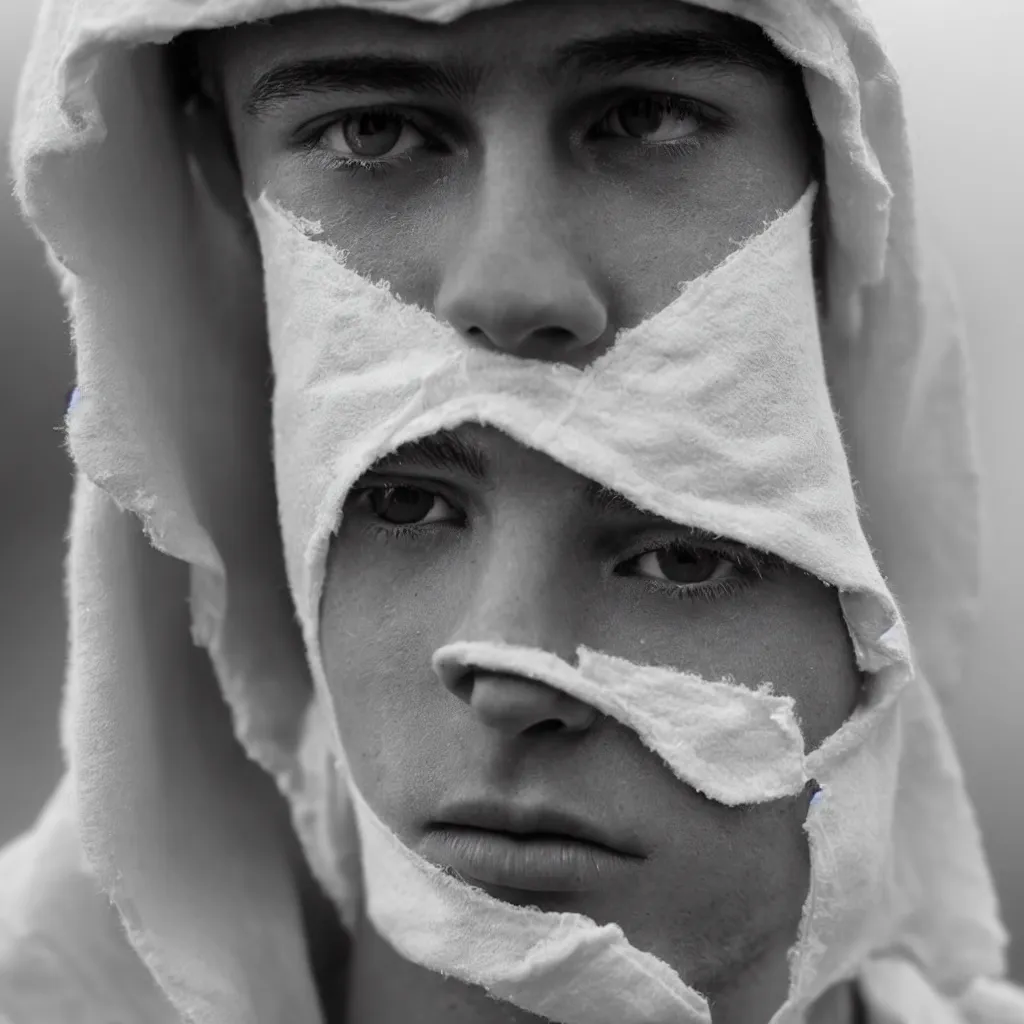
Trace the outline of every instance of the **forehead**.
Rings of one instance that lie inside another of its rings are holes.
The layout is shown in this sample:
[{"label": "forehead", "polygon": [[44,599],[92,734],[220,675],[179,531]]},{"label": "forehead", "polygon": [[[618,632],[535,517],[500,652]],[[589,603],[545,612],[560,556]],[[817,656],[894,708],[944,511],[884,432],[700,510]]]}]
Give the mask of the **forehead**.
[{"label": "forehead", "polygon": [[709,63],[734,62],[752,64],[766,71],[786,63],[759,27],[750,22],[677,0],[646,0],[625,4],[618,0],[519,0],[471,13],[443,26],[398,16],[342,7],[298,13],[213,33],[204,42],[203,53],[225,69],[237,87],[249,84],[271,65],[282,61],[371,52],[431,61],[450,61],[478,71],[480,78],[503,67],[537,69],[554,77],[576,71],[571,45],[615,35],[625,40],[629,34],[674,33],[690,37],[707,48]]}]

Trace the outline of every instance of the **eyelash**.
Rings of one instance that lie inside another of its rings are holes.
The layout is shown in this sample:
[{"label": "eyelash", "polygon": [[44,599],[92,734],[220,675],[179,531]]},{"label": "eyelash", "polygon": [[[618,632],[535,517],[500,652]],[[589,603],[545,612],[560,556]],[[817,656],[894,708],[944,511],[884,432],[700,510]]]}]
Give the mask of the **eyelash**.
[{"label": "eyelash", "polygon": [[[712,601],[735,595],[749,588],[758,580],[762,579],[767,566],[776,562],[772,556],[752,551],[742,551],[706,546],[702,549],[729,562],[735,571],[735,575],[687,585],[673,583],[643,576],[626,576],[641,583],[649,593],[668,596],[673,599],[686,600]],[[653,546],[648,546],[623,560],[620,565],[635,562],[644,555],[657,551],[676,551],[689,552],[695,549],[693,545],[679,541]]]},{"label": "eyelash", "polygon": [[[426,126],[401,107],[392,105],[373,105],[348,110],[320,124],[300,141],[301,147],[311,155],[318,157],[328,170],[344,172],[352,176],[368,176],[372,178],[382,178],[402,164],[413,160],[413,153],[377,158],[357,158],[331,154],[319,148],[327,132],[348,118],[360,115],[374,115],[398,117],[421,133],[428,142],[427,151],[434,149],[439,139],[439,134],[430,135]],[[722,132],[727,126],[724,116],[714,114],[702,104],[678,95],[654,92],[636,91],[618,95],[606,104],[588,132],[601,123],[617,108],[632,98],[653,98],[666,101],[677,113],[695,118],[699,125],[696,133],[681,140],[657,143],[646,143],[641,140],[634,140],[634,146],[648,154],[655,152],[675,157],[692,151],[701,145],[707,135]],[[622,136],[611,136],[626,141]]]},{"label": "eyelash", "polygon": [[[766,567],[782,565],[780,560],[771,555],[753,551],[720,550],[709,546],[706,550],[731,563],[735,571],[735,575],[693,584],[676,584],[647,577],[615,573],[640,583],[648,593],[677,600],[714,601],[739,594],[764,577]],[[364,530],[373,537],[386,543],[404,540],[421,543],[436,538],[441,534],[460,530],[465,522],[440,521],[424,524],[392,524],[382,520],[365,523]],[[629,564],[654,551],[692,551],[694,547],[683,542],[670,542],[636,551],[619,562],[619,566]],[[355,499],[378,489],[380,485],[352,491],[351,498]]]},{"label": "eyelash", "polygon": [[648,593],[668,597],[674,600],[701,601],[711,602],[733,596],[750,588],[755,580],[749,576],[738,575],[685,586],[672,584],[646,577],[634,577]]},{"label": "eyelash", "polygon": [[426,149],[433,149],[433,141],[425,129],[399,107],[382,105],[363,107],[346,111],[342,114],[318,125],[311,135],[307,135],[301,142],[301,147],[312,156],[317,157],[329,171],[340,171],[355,177],[365,175],[375,178],[382,177],[403,163],[410,162],[413,158],[411,153],[383,157],[379,159],[347,157],[320,149],[324,137],[330,129],[343,123],[346,118],[358,115],[372,115],[395,116],[410,124],[431,143]]}]

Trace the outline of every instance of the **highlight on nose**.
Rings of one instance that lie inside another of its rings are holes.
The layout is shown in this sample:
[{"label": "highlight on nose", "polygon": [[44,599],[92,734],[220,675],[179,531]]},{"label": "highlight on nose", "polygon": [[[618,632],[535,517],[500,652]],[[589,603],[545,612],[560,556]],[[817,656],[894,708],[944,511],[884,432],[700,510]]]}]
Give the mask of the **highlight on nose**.
[{"label": "highlight on nose", "polygon": [[445,686],[469,707],[481,723],[508,735],[519,735],[531,732],[556,732],[575,733],[584,731],[592,725],[598,716],[596,709],[548,685],[514,675],[476,670],[468,670],[457,675],[446,675]]}]

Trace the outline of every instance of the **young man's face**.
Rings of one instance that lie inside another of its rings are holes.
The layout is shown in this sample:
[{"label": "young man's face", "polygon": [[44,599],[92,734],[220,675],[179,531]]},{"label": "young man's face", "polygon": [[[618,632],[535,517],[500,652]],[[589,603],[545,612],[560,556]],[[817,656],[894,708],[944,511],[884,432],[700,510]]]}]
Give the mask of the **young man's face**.
[{"label": "young man's face", "polygon": [[[322,609],[324,663],[342,713],[341,731],[357,783],[374,809],[408,845],[467,874],[464,857],[491,856],[471,833],[438,838],[453,804],[482,800],[508,809],[557,811],[584,821],[627,857],[559,869],[560,845],[480,869],[488,890],[502,898],[618,922],[636,945],[668,959],[692,983],[712,989],[742,970],[784,969],[807,887],[807,850],[802,828],[808,797],[733,810],[708,801],[682,783],[629,730],[558,691],[522,679],[479,671],[446,689],[431,671],[431,653],[452,640],[496,640],[553,651],[571,662],[579,644],[623,658],[756,686],[767,680],[795,698],[809,748],[816,746],[843,722],[858,700],[859,678],[834,591],[809,576],[737,545],[714,541],[640,511],[494,430],[470,425],[385,458],[352,491],[331,552]],[[587,363],[626,328],[653,314],[804,192],[812,176],[814,144],[799,83],[753,27],[671,0],[536,3],[526,0],[441,27],[338,9],[222,33],[215,52],[245,189],[322,223],[327,238],[348,252],[350,268],[388,282],[401,299],[427,308],[476,341],[525,357]]]}]

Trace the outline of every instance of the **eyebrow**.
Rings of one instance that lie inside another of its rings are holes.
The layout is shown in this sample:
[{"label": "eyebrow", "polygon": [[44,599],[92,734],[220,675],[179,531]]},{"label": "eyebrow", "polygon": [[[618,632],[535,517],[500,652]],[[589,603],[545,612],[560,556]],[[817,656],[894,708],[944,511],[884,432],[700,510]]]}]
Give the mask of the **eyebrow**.
[{"label": "eyebrow", "polygon": [[300,61],[276,66],[259,77],[249,92],[244,105],[245,112],[252,117],[259,119],[281,103],[306,96],[339,92],[425,92],[459,101],[476,93],[482,76],[482,70],[472,67],[460,59],[442,64],[395,56],[381,56],[368,54]]},{"label": "eyebrow", "polygon": [[793,67],[759,27],[738,20],[727,31],[675,30],[662,31],[630,30],[594,39],[574,41],[556,51],[555,66],[556,71],[610,75],[642,68],[667,69],[686,66],[707,67],[744,66],[773,76]]},{"label": "eyebrow", "polygon": [[[553,78],[560,74],[609,76],[645,69],[742,66],[776,77],[794,68],[759,28],[736,19],[737,24],[721,32],[690,30],[628,30],[596,38],[571,41],[556,50],[548,75]],[[243,108],[249,116],[259,119],[287,100],[335,92],[410,92],[429,93],[460,102],[476,94],[487,70],[461,57],[441,62],[423,60],[397,55],[356,54],[351,56],[312,59],[280,64],[263,73],[250,89]]]},{"label": "eyebrow", "polygon": [[491,479],[490,461],[482,448],[452,431],[442,430],[431,435],[403,444],[393,452],[383,457],[371,467],[371,472],[401,469],[411,465],[431,469],[445,470],[458,469],[475,481],[483,483]]}]

